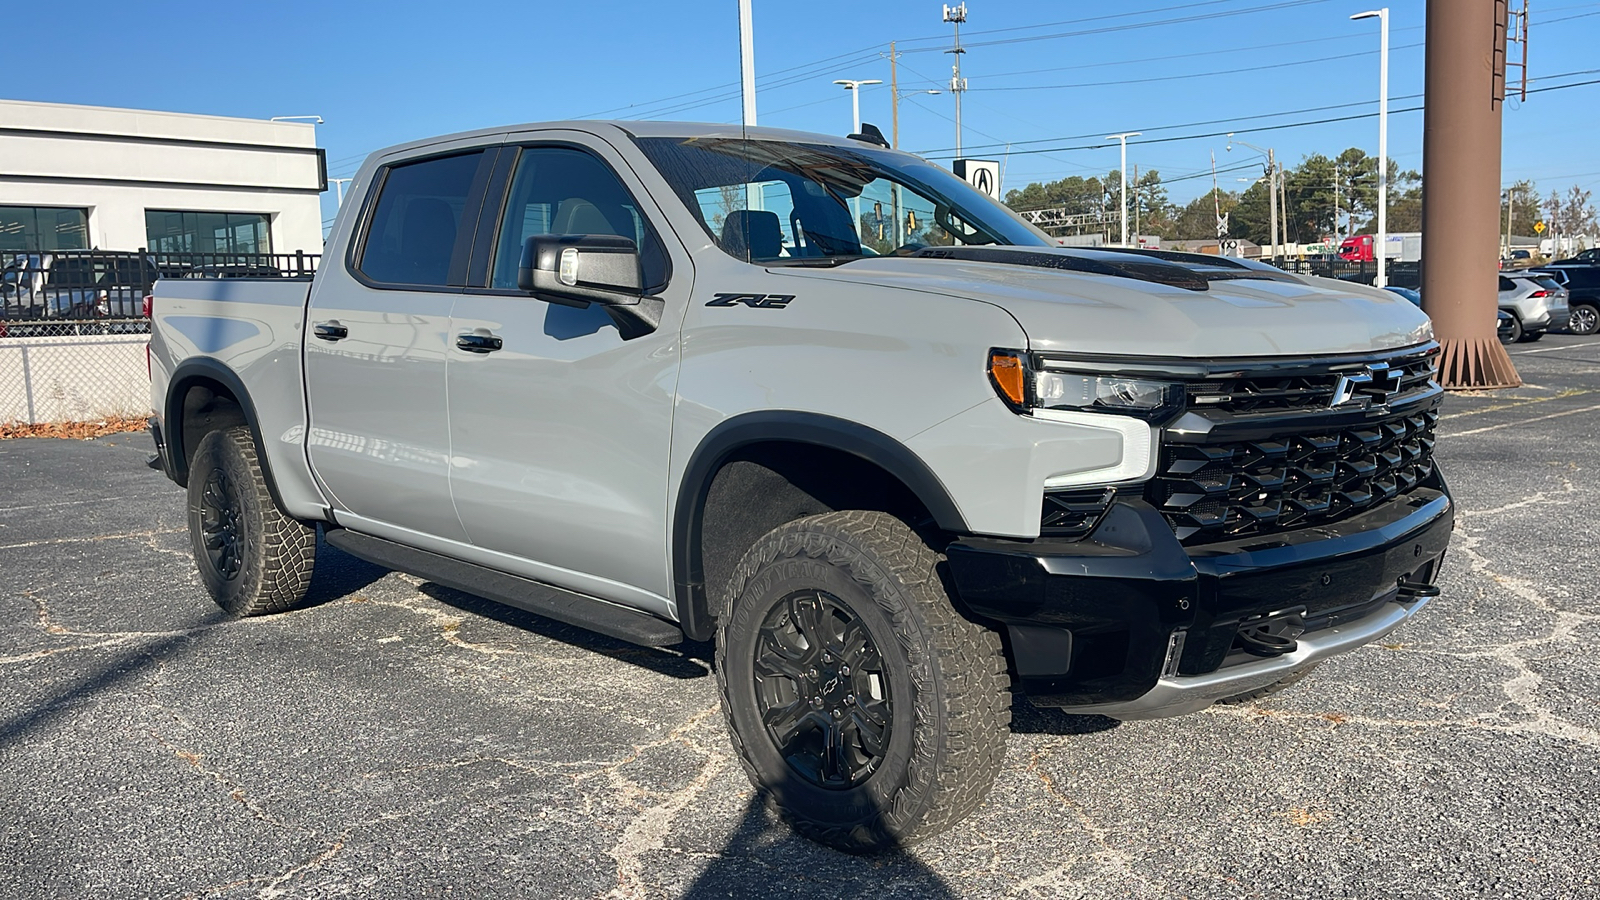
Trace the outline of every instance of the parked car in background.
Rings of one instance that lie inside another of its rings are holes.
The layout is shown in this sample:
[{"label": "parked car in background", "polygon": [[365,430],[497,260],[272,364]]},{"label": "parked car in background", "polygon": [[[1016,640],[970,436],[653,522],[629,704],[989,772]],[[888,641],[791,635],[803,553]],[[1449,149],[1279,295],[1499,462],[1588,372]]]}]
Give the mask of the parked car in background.
[{"label": "parked car in background", "polygon": [[1569,258],[1556,260],[1547,264],[1553,266],[1590,265],[1600,265],[1600,248],[1590,248],[1582,251]]},{"label": "parked car in background", "polygon": [[1388,285],[1383,289],[1401,296],[1420,308],[1422,304],[1420,291],[1410,287],[1406,287],[1395,285]]},{"label": "parked car in background", "polygon": [[1503,310],[1497,310],[1497,337],[1502,344],[1514,344],[1516,337],[1514,329],[1516,320],[1514,316]]},{"label": "parked car in background", "polygon": [[1600,330],[1600,266],[1568,265],[1530,270],[1530,274],[1544,276],[1568,291],[1569,320],[1566,327],[1572,334],[1591,335]]},{"label": "parked car in background", "polygon": [[89,250],[17,254],[6,264],[0,286],[0,314],[9,319],[67,319],[132,318],[141,315],[142,300],[158,277],[175,277],[179,272],[159,265],[153,256],[139,253]]},{"label": "parked car in background", "polygon": [[1567,328],[1569,316],[1567,290],[1549,276],[1532,272],[1499,274],[1499,308],[1515,316],[1512,342],[1536,342],[1549,330]]}]

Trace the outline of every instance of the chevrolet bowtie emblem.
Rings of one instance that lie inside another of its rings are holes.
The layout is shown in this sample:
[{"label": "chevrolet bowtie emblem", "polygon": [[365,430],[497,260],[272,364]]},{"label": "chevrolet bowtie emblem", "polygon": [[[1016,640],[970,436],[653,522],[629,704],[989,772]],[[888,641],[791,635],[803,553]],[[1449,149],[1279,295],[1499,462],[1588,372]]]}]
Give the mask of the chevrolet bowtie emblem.
[{"label": "chevrolet bowtie emblem", "polygon": [[1376,363],[1367,366],[1360,372],[1342,375],[1336,385],[1333,396],[1329,404],[1330,408],[1354,407],[1366,408],[1376,404],[1386,404],[1400,391],[1402,371],[1390,368],[1387,363]]}]

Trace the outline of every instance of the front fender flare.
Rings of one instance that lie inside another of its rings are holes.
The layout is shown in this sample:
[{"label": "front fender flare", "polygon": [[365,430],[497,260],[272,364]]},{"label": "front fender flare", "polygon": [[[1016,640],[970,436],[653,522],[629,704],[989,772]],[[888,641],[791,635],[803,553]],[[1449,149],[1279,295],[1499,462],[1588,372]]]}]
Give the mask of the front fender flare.
[{"label": "front fender flare", "polygon": [[963,534],[969,530],[959,508],[937,475],[912,451],[893,438],[861,424],[822,414],[793,411],[771,410],[741,414],[725,420],[709,431],[691,456],[683,476],[672,521],[672,558],[675,596],[681,628],[692,640],[708,640],[713,632],[702,561],[701,530],[706,501],[713,478],[724,462],[739,448],[757,443],[774,441],[817,445],[852,454],[894,475],[924,504],[942,530]]}]

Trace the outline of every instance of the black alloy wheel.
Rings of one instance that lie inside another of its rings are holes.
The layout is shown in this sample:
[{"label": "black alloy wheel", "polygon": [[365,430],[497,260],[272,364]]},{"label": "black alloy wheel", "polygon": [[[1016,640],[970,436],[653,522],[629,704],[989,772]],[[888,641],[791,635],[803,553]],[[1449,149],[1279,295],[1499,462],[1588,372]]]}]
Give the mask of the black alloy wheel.
[{"label": "black alloy wheel", "polygon": [[1570,307],[1570,317],[1568,330],[1574,334],[1583,335],[1592,335],[1600,330],[1600,312],[1596,306],[1588,304],[1575,304]]},{"label": "black alloy wheel", "polygon": [[200,522],[201,537],[206,559],[216,574],[224,581],[236,580],[243,565],[242,547],[247,538],[247,527],[241,513],[241,506],[235,487],[221,466],[213,468],[206,476],[201,497]]},{"label": "black alloy wheel", "polygon": [[892,732],[893,692],[883,659],[864,622],[846,605],[828,592],[810,590],[793,593],[771,609],[761,626],[754,656],[757,703],[768,737],[792,770],[809,783],[834,790],[854,787],[866,781],[883,761]]},{"label": "black alloy wheel", "polygon": [[304,599],[313,573],[317,541],[317,526],[288,517],[274,501],[249,427],[235,424],[210,431],[199,440],[193,455],[187,482],[189,531],[199,577],[212,598],[228,612],[241,617],[283,612]]},{"label": "black alloy wheel", "polygon": [[754,543],[736,566],[717,614],[716,672],[733,748],[752,783],[799,834],[848,853],[907,846],[948,829],[977,806],[988,792],[1004,757],[1011,702],[1006,659],[997,633],[962,616],[944,585],[936,534],[924,536],[887,512],[848,510],[810,516],[776,527]]}]

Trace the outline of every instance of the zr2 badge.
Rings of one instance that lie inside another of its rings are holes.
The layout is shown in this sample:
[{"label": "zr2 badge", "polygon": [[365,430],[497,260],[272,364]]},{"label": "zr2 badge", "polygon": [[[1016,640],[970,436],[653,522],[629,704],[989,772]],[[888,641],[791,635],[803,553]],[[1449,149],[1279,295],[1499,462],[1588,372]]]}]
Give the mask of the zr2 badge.
[{"label": "zr2 badge", "polygon": [[713,300],[706,303],[707,307],[730,307],[741,304],[751,308],[772,309],[783,309],[794,299],[794,295],[749,293],[716,293]]}]

